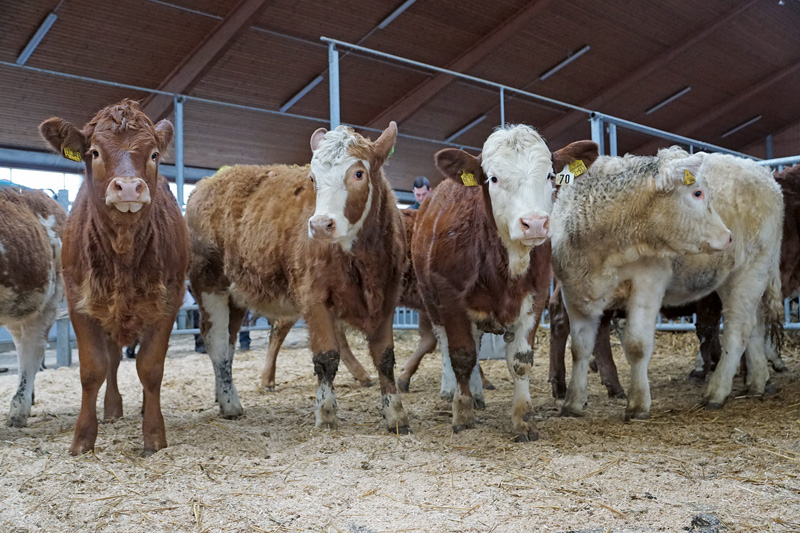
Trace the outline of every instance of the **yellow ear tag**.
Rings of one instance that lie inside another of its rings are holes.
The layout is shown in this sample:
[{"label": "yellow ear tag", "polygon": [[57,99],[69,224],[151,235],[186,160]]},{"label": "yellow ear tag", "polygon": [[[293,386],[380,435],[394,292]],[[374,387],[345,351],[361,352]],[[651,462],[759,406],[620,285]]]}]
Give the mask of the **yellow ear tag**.
[{"label": "yellow ear tag", "polygon": [[469,173],[465,171],[462,171],[461,178],[463,184],[469,187],[478,185],[473,173]]},{"label": "yellow ear tag", "polygon": [[78,162],[82,161],[82,157],[80,153],[78,151],[74,151],[66,147],[63,148],[63,153],[65,157],[71,160]]},{"label": "yellow ear tag", "polygon": [[683,181],[684,185],[691,185],[695,183],[696,181],[695,177],[688,169],[684,169],[684,176]]},{"label": "yellow ear tag", "polygon": [[582,160],[576,160],[569,164],[569,169],[574,175],[576,177],[581,175],[587,171],[587,167]]}]

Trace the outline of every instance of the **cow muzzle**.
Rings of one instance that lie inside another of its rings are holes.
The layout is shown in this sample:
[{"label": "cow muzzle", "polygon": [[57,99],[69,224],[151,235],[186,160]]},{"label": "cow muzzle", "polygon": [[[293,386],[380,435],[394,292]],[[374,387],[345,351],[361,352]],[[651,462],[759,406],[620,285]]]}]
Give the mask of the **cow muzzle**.
[{"label": "cow muzzle", "polygon": [[521,231],[520,241],[529,246],[536,246],[542,244],[548,237],[550,226],[549,216],[535,215],[525,215],[519,219],[519,228]]},{"label": "cow muzzle", "polygon": [[125,213],[130,212],[135,213],[151,202],[151,197],[149,188],[144,180],[140,178],[126,177],[119,177],[111,180],[106,191],[106,205],[113,206],[121,212]]},{"label": "cow muzzle", "polygon": [[732,234],[730,230],[726,230],[718,235],[716,235],[708,241],[709,248],[713,251],[724,251],[728,249],[732,243]]},{"label": "cow muzzle", "polygon": [[330,241],[335,239],[337,226],[335,221],[332,217],[323,215],[316,215],[309,219],[308,228],[309,236],[314,239],[325,241]]}]

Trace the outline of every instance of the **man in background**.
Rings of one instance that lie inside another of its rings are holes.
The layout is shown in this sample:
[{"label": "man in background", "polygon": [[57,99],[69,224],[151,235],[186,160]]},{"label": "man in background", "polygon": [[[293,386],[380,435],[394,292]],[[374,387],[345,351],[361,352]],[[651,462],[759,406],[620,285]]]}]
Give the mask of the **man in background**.
[{"label": "man in background", "polygon": [[413,191],[415,198],[415,203],[408,207],[410,209],[417,210],[425,199],[429,194],[431,189],[429,180],[425,176],[420,176],[415,179],[413,186]]}]

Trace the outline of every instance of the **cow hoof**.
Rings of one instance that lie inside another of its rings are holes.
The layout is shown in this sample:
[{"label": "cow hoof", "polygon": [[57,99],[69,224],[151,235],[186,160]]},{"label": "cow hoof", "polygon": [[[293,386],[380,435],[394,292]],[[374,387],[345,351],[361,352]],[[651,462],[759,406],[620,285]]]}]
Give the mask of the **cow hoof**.
[{"label": "cow hoof", "polygon": [[480,398],[475,398],[474,396],[474,407],[479,410],[485,410],[486,408],[486,403],[484,399]]},{"label": "cow hoof", "polygon": [[8,417],[7,425],[10,427],[22,428],[27,426],[27,416],[21,415],[13,415]]},{"label": "cow hoof", "polygon": [[327,420],[323,421],[318,421],[316,425],[317,429],[325,429],[336,430],[338,425],[336,420]]},{"label": "cow hoof", "polygon": [[464,430],[469,429],[473,427],[471,424],[460,424],[458,425],[454,425],[452,426],[453,432],[457,434]]},{"label": "cow hoof", "polygon": [[400,378],[397,381],[397,387],[400,392],[407,393],[409,392],[409,389],[410,381],[406,379]]},{"label": "cow hoof", "polygon": [[454,393],[452,393],[440,392],[440,397],[445,400],[449,402],[452,402],[454,397]]},{"label": "cow hoof", "polygon": [[568,406],[564,404],[560,412],[560,417],[584,417],[586,413],[582,410],[578,410]]},{"label": "cow hoof", "polygon": [[276,392],[276,388],[273,384],[272,386],[261,386],[260,388],[261,392],[266,393],[272,393]]},{"label": "cow hoof", "polygon": [[774,371],[780,373],[782,373],[788,371],[788,369],[781,359],[776,361],[772,361],[772,366]]},{"label": "cow hoof", "polygon": [[626,399],[627,397],[624,391],[621,387],[618,389],[615,387],[607,386],[608,397],[614,399]]},{"label": "cow hoof", "polygon": [[632,420],[646,420],[650,419],[650,413],[645,411],[626,410],[624,417],[624,421],[628,422]]},{"label": "cow hoof", "polygon": [[597,373],[598,371],[598,367],[596,359],[592,357],[589,362],[589,369],[593,372]]},{"label": "cow hoof", "polygon": [[518,443],[535,442],[539,437],[538,432],[534,431],[528,432],[530,433],[516,435],[513,439],[514,442]]},{"label": "cow hoof", "polygon": [[486,380],[485,381],[483,384],[483,389],[488,390],[496,390],[496,387],[490,381]]},{"label": "cow hoof", "polygon": [[558,399],[564,399],[566,396],[566,385],[560,385],[556,383],[552,383],[552,394],[553,398]]},{"label": "cow hoof", "polygon": [[237,419],[243,416],[244,412],[243,408],[239,407],[238,408],[230,407],[228,409],[224,409],[222,405],[220,405],[220,415],[225,419],[232,420]]},{"label": "cow hoof", "polygon": [[763,395],[773,395],[777,394],[778,390],[776,386],[773,383],[767,382],[764,389]]},{"label": "cow hoof", "polygon": [[701,384],[705,382],[705,373],[700,370],[694,370],[689,374],[688,378],[690,382]]},{"label": "cow hoof", "polygon": [[402,425],[398,426],[388,427],[389,432],[394,434],[403,435],[411,434],[412,431],[409,425]]},{"label": "cow hoof", "polygon": [[705,409],[714,411],[722,409],[723,406],[723,402],[721,402],[707,401],[705,405]]},{"label": "cow hoof", "polygon": [[83,455],[88,452],[92,451],[94,448],[94,444],[84,443],[74,443],[70,446],[69,453],[74,456],[79,456]]},{"label": "cow hoof", "polygon": [[375,385],[374,381],[370,379],[366,379],[368,380],[359,380],[360,385],[365,388],[367,388],[371,387]]}]

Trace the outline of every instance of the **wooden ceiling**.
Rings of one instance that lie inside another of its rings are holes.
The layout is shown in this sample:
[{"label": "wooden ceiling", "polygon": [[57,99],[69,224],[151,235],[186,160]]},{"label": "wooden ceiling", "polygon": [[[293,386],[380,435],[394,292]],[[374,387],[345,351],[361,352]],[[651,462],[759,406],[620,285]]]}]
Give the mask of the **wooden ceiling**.
[{"label": "wooden ceiling", "polygon": [[[27,66],[275,111],[320,74],[326,77],[288,112],[328,121],[327,47],[318,38],[325,36],[454,70],[764,158],[767,135],[773,135],[773,157],[800,155],[800,0],[666,0],[662,2],[571,0],[417,0],[382,30],[377,27],[403,0],[302,2],[292,0],[30,0],[5,3],[0,28],[0,61],[13,63],[47,15],[55,9],[58,19],[27,61]],[[499,93],[484,86],[367,55],[342,51],[340,58],[341,121],[381,129],[395,119],[402,134],[442,141],[480,116],[487,118],[452,142],[478,148],[500,120]],[[213,168],[232,163],[305,163],[310,159],[309,137],[325,123],[189,100],[184,106],[186,165]],[[65,78],[0,64],[0,147],[46,150],[36,131],[39,123],[53,114],[82,125],[100,108],[124,97],[142,99],[151,113],[171,117],[171,104],[142,92]],[[535,125],[554,150],[571,141],[591,137],[587,115],[516,96],[506,101],[506,121]],[[408,190],[417,174],[440,180],[431,158],[444,144],[401,137],[387,171],[396,189]],[[640,134],[619,131],[619,152],[651,153],[662,144]],[[587,44],[591,50],[543,81],[540,75]],[[690,91],[652,114],[646,110],[688,86]],[[723,133],[759,115],[761,119],[723,139]]]}]

